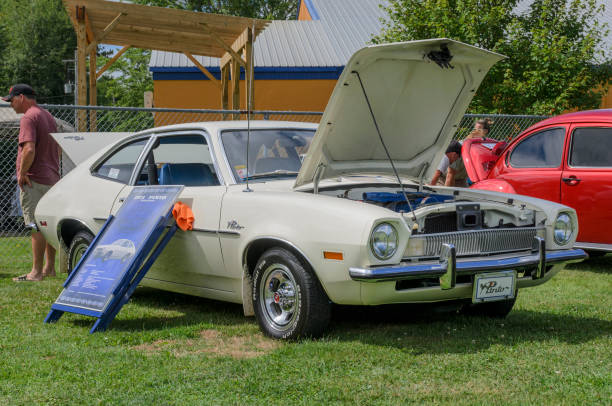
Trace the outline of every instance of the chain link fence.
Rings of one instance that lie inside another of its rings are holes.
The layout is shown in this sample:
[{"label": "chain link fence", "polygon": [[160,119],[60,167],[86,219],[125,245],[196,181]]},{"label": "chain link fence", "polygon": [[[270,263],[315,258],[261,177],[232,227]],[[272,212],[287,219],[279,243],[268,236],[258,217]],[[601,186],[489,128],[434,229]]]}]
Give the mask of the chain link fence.
[{"label": "chain link fence", "polygon": [[[91,107],[60,105],[41,105],[55,117],[58,124],[58,131],[67,132],[79,131],[118,132],[135,132],[158,126],[191,122],[239,119],[247,120],[247,112],[238,110],[215,110],[109,107]],[[8,104],[0,104],[0,268],[19,268],[29,266],[31,262],[29,231],[25,228],[21,215],[15,169],[20,115],[16,114]],[[466,114],[463,118],[455,135],[455,139],[464,139],[472,129],[476,120],[487,118],[493,122],[489,136],[499,140],[510,140],[523,130],[546,117],[537,116],[483,115]],[[253,111],[250,118],[254,120],[276,120],[310,122],[318,123],[323,112],[263,111]]]},{"label": "chain link fence", "polygon": [[549,117],[547,116],[519,115],[483,114],[466,114],[462,119],[454,137],[457,140],[462,140],[469,134],[474,127],[475,122],[480,119],[489,119],[491,129],[487,137],[502,141],[509,141],[526,129],[534,124]]}]

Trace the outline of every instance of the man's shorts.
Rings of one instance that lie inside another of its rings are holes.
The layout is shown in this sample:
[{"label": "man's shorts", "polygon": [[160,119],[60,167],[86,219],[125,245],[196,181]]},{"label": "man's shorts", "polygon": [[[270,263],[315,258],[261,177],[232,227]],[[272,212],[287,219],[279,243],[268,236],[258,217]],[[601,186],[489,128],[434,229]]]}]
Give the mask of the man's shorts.
[{"label": "man's shorts", "polygon": [[25,184],[20,190],[20,201],[23,213],[24,222],[26,226],[36,222],[34,215],[36,206],[42,197],[53,185],[47,185],[36,183],[30,179],[32,186]]}]

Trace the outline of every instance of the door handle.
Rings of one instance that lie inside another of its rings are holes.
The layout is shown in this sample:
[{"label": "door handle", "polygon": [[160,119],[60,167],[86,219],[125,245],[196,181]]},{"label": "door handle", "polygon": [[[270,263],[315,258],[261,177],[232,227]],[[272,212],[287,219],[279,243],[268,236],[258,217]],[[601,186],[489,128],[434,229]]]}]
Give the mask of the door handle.
[{"label": "door handle", "polygon": [[564,177],[563,176],[562,181],[569,185],[576,185],[582,180],[574,176],[571,176],[566,178]]}]

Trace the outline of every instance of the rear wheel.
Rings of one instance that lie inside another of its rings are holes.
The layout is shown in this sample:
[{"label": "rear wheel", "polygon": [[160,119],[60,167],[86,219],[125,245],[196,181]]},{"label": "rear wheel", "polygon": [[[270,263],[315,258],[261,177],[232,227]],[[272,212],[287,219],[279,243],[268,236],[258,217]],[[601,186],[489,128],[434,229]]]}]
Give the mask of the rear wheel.
[{"label": "rear wheel", "polygon": [[86,231],[79,231],[72,240],[68,251],[67,260],[68,261],[67,268],[70,274],[79,262],[82,257],[93,240],[94,236],[90,232]]},{"label": "rear wheel", "polygon": [[505,318],[511,311],[516,301],[516,294],[513,299],[500,301],[488,302],[475,304],[471,303],[464,305],[461,311],[464,314],[474,316],[479,316],[495,318]]},{"label": "rear wheel", "polygon": [[261,329],[268,336],[281,339],[294,339],[302,337],[315,337],[321,335],[329,323],[331,315],[331,305],[326,295],[312,271],[303,265],[295,255],[282,248],[274,248],[265,252],[258,261],[254,272],[253,295],[253,301],[256,318]]}]

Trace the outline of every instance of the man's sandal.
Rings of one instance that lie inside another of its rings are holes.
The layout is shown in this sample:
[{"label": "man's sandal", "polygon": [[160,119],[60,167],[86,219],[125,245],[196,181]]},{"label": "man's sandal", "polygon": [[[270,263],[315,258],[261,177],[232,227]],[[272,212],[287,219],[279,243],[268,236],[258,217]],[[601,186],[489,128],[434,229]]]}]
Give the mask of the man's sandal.
[{"label": "man's sandal", "polygon": [[12,279],[15,282],[40,282],[40,280],[30,279],[27,278],[28,275],[26,274],[19,276]]}]

